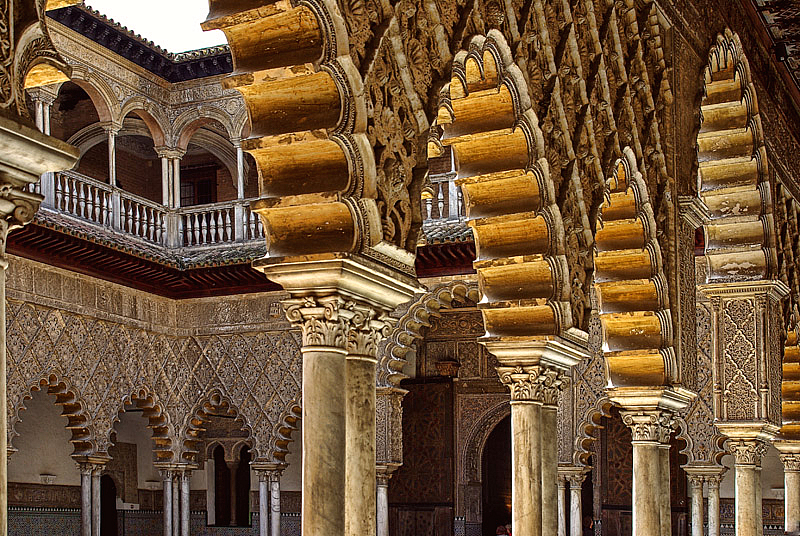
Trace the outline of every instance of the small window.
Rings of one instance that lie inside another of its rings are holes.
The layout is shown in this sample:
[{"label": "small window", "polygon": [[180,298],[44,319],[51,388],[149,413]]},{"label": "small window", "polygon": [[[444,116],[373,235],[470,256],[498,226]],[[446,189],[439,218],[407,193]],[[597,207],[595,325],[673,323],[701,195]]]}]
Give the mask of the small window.
[{"label": "small window", "polygon": [[211,204],[216,202],[216,181],[218,165],[204,165],[200,166],[181,168],[181,206],[185,207],[197,205]]}]

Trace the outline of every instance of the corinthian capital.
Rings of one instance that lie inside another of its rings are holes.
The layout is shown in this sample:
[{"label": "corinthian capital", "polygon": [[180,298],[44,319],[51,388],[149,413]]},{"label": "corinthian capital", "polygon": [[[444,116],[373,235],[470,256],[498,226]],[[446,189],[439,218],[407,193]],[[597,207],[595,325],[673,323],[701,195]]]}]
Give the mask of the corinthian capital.
[{"label": "corinthian capital", "polygon": [[800,472],[800,454],[781,454],[780,457],[784,467],[784,472]]},{"label": "corinthian capital", "polygon": [[556,404],[559,391],[566,387],[569,381],[563,373],[551,368],[535,365],[537,366],[501,367],[496,368],[502,382],[510,389],[512,401],[531,401],[552,405]]},{"label": "corinthian capital", "polygon": [[766,452],[767,448],[764,442],[757,440],[730,440],[727,446],[729,451],[734,457],[736,465],[747,465],[759,467],[762,459]]},{"label": "corinthian capital", "polygon": [[633,441],[642,441],[657,442],[663,444],[669,443],[670,436],[675,426],[673,415],[669,412],[662,410],[650,410],[646,411],[624,411],[621,413],[623,421],[630,429],[631,427]]},{"label": "corinthian capital", "polygon": [[348,354],[376,358],[380,341],[388,337],[395,322],[394,320],[384,315],[378,317],[378,312],[373,308],[352,306],[353,315],[350,319],[350,326],[347,343]]},{"label": "corinthian capital", "polygon": [[304,347],[315,346],[326,347],[345,348],[348,334],[347,315],[340,314],[345,303],[340,297],[336,296],[319,297],[309,296],[303,298],[284,300],[284,304],[288,321],[294,325],[301,328]]}]

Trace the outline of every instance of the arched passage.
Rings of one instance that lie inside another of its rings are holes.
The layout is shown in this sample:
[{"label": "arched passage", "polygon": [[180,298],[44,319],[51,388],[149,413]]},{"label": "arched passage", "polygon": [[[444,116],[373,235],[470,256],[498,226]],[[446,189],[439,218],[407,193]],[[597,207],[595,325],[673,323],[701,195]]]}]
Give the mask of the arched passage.
[{"label": "arched passage", "polygon": [[496,527],[510,523],[511,517],[511,496],[512,492],[511,471],[511,418],[508,416],[498,423],[489,435],[484,446],[482,459],[483,469],[482,497],[483,511],[482,536],[496,536]]}]

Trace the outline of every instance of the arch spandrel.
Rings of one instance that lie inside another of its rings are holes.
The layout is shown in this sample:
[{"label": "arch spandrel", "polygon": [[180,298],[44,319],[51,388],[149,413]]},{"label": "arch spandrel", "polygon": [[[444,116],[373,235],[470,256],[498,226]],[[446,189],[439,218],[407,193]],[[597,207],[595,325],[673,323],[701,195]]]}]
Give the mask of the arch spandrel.
[{"label": "arch spandrel", "polygon": [[697,141],[699,166],[698,175],[698,188],[700,199],[706,204],[708,221],[705,226],[705,253],[708,267],[707,282],[743,281],[769,279],[775,275],[776,260],[772,197],[767,156],[755,88],[751,79],[749,64],[744,54],[738,35],[727,29],[717,40],[709,55],[709,62],[704,74],[705,89],[701,107],[701,126]]}]

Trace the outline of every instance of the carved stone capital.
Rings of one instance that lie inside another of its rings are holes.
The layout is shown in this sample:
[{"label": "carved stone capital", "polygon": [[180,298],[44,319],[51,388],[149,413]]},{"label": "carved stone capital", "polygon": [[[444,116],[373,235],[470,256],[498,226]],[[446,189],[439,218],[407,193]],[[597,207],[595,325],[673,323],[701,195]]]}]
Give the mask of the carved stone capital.
[{"label": "carved stone capital", "polygon": [[702,491],[703,486],[706,478],[702,475],[692,474],[687,474],[688,481],[691,488],[694,490],[700,489]]},{"label": "carved stone capital", "polygon": [[288,321],[302,330],[303,347],[328,347],[345,349],[348,335],[348,327],[345,316],[339,314],[345,301],[336,296],[331,296],[319,298],[310,296],[302,298],[285,300],[284,305]]},{"label": "carved stone capital", "polygon": [[781,454],[780,458],[783,463],[785,472],[800,472],[800,454]]},{"label": "carved stone capital", "polygon": [[528,401],[537,402],[547,405],[556,405],[559,392],[569,385],[569,378],[561,371],[551,368],[537,365],[535,366],[503,367],[496,368],[501,381],[510,389],[512,401]]},{"label": "carved stone capital", "polygon": [[569,483],[570,489],[581,489],[586,478],[586,473],[580,473],[578,474],[572,474],[567,476],[567,480]]},{"label": "carved stone capital", "polygon": [[671,412],[660,410],[652,410],[650,411],[624,411],[621,413],[623,421],[632,431],[632,440],[635,442],[654,442],[662,444],[668,444],[672,433],[675,427],[675,419]]},{"label": "carved stone capital", "polygon": [[279,482],[282,474],[288,464],[280,463],[269,463],[267,464],[255,463],[251,465],[260,482]]},{"label": "carved stone capital", "polygon": [[729,452],[733,455],[737,466],[749,466],[760,467],[762,458],[766,453],[767,448],[764,442],[757,440],[730,440],[727,446]]},{"label": "carved stone capital", "polygon": [[398,469],[398,465],[376,465],[376,482],[378,486],[387,487],[391,478],[396,470]]},{"label": "carved stone capital", "polygon": [[376,359],[380,342],[389,336],[395,321],[385,315],[377,317],[379,313],[373,308],[358,306],[353,306],[353,315],[350,319],[350,326],[347,343],[347,350],[349,355],[370,357]]}]

